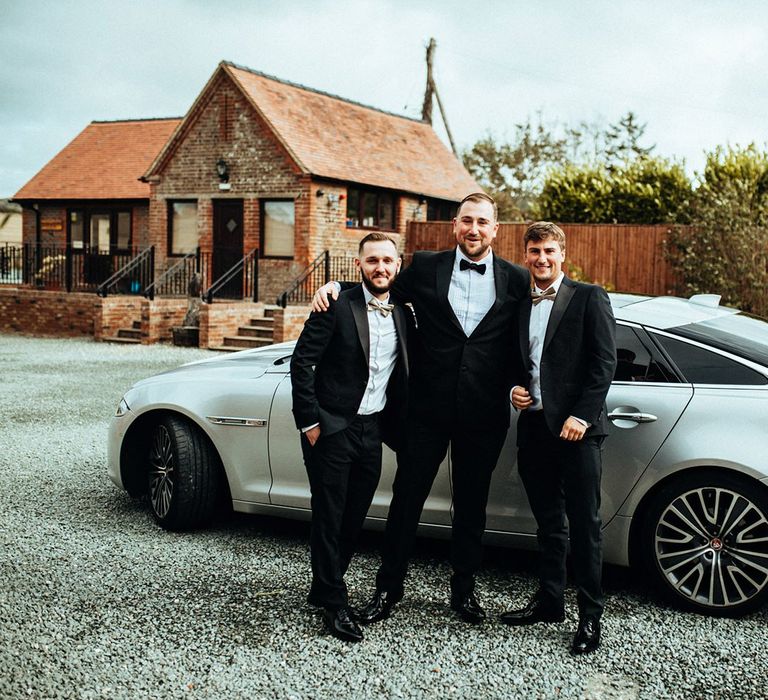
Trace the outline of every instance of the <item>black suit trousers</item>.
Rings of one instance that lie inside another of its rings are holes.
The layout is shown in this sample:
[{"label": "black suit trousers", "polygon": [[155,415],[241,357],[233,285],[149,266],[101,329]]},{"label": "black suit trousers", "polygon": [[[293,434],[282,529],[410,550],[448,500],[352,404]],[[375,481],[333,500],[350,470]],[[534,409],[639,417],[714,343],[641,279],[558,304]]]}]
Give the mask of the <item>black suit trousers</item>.
[{"label": "black suit trousers", "polygon": [[325,608],[337,609],[348,605],[347,589],[343,578],[351,561],[357,540],[380,478],[382,451],[378,414],[371,416],[357,416],[344,430],[328,435],[322,434],[314,446],[302,435],[302,448],[311,490],[312,520],[310,542],[312,581],[309,597],[310,601]]},{"label": "black suit trousers", "polygon": [[603,437],[588,437],[576,442],[563,440],[549,432],[542,410],[525,415],[527,439],[518,452],[519,471],[538,527],[537,534],[540,553],[540,589],[547,602],[556,607],[562,607],[566,580],[566,558],[570,533],[572,564],[580,616],[593,615],[599,618],[603,611],[604,601],[601,588],[602,542],[600,513],[601,445]]},{"label": "black suit trousers", "polygon": [[457,594],[470,593],[474,587],[474,576],[481,564],[483,535],[486,521],[486,508],[491,477],[506,436],[506,429],[466,432],[414,416],[409,424],[406,448],[398,452],[398,467],[393,487],[393,495],[386,526],[382,555],[382,563],[377,574],[377,586],[397,597],[401,597],[420,516],[439,468],[451,443],[451,472],[453,495],[453,516],[451,545],[452,591]]}]

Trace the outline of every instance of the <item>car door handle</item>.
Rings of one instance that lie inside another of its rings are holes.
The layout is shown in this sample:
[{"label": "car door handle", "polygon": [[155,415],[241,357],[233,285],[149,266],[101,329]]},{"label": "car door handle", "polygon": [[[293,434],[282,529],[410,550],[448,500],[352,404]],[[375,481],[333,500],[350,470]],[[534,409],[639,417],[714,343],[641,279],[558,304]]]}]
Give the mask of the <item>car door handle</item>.
[{"label": "car door handle", "polygon": [[608,414],[609,420],[626,420],[638,423],[648,423],[658,420],[657,416],[648,413],[632,412],[623,412],[615,411]]}]

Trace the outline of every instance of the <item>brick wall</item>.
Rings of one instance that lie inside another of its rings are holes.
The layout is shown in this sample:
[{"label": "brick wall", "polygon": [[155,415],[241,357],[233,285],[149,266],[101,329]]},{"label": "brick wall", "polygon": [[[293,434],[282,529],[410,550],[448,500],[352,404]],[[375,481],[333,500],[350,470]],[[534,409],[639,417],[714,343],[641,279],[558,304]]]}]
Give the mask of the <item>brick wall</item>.
[{"label": "brick wall", "polygon": [[264,316],[264,304],[249,302],[217,302],[210,304],[202,304],[200,310],[200,338],[199,347],[204,348],[216,348],[222,346],[224,337],[237,335],[237,328],[247,323],[248,319]]},{"label": "brick wall", "polygon": [[274,326],[274,343],[297,339],[303,330],[304,324],[311,311],[311,306],[300,306],[289,306],[284,309],[277,309],[273,312]]},{"label": "brick wall", "polygon": [[95,314],[102,300],[90,293],[65,293],[11,288],[13,289],[0,289],[0,330],[7,332],[18,332],[46,336],[75,337],[93,335]]},{"label": "brick wall", "polygon": [[[138,296],[113,296],[102,298],[96,297],[97,301],[94,310],[93,326],[94,330],[94,339],[99,341],[105,338],[116,336],[118,329],[132,327],[133,322],[141,320],[143,298]],[[90,295],[92,299],[95,295]]]},{"label": "brick wall", "polygon": [[189,305],[187,299],[172,298],[156,299],[152,301],[146,299],[142,300],[140,315],[141,319],[141,344],[147,344],[159,342],[173,342],[172,328],[181,326]]}]

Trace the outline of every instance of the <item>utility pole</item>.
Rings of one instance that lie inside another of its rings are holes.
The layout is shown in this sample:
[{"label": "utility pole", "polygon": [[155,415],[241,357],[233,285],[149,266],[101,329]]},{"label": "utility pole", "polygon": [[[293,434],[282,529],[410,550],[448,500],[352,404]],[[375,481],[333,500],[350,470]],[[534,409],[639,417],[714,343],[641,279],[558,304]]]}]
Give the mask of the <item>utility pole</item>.
[{"label": "utility pole", "polygon": [[432,125],[432,112],[433,94],[437,101],[443,123],[454,155],[458,156],[454,141],[448,124],[446,114],[435,83],[433,75],[433,58],[436,45],[436,41],[431,37],[426,51],[427,73],[427,78],[424,101],[422,111],[422,120],[431,125]]}]

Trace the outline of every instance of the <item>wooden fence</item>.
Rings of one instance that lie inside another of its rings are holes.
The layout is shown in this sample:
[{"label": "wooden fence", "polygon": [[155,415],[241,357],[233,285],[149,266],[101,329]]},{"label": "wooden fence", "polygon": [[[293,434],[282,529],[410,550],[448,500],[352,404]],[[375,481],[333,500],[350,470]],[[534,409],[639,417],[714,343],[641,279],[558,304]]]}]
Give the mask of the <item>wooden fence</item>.
[{"label": "wooden fence", "polygon": [[[671,228],[667,225],[585,224],[560,224],[567,236],[566,261],[581,268],[585,279],[605,285],[616,291],[655,295],[672,294],[675,289],[675,278],[670,265],[664,258],[665,241]],[[451,222],[421,222],[409,221],[406,238],[406,255],[418,250],[439,250],[453,247],[455,243]],[[522,241],[527,223],[501,223],[493,246],[495,253],[513,262],[521,263],[523,255]]]}]

